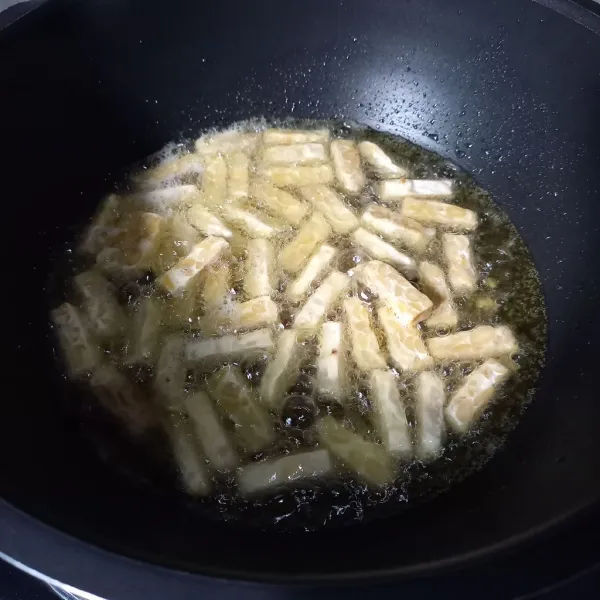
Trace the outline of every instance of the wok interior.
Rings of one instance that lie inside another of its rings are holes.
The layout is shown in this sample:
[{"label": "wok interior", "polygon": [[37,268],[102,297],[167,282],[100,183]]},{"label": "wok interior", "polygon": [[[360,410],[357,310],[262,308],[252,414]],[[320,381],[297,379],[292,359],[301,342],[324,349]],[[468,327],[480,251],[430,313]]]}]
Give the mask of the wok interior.
[{"label": "wok interior", "polygon": [[[519,27],[508,18],[507,6],[483,8],[468,0],[461,12],[440,2],[404,5],[401,20],[394,2],[372,2],[366,16],[358,2],[335,8],[315,2],[282,9],[267,5],[231,11],[228,4],[190,8],[184,1],[172,4],[176,30],[160,22],[158,5],[140,16],[132,6],[103,8],[95,4],[65,20],[60,8],[49,9],[31,25],[20,23],[2,41],[2,88],[13,91],[0,99],[6,154],[4,158],[4,274],[8,360],[3,371],[8,382],[0,418],[1,487],[6,500],[61,530],[124,554],[182,568],[243,574],[348,572],[413,566],[477,551],[557,519],[598,497],[598,482],[591,476],[600,465],[595,370],[599,324],[593,317],[600,298],[600,273],[595,262],[600,246],[595,229],[599,219],[598,184],[593,180],[600,152],[597,70],[591,62],[568,59],[567,40],[599,56],[600,43],[592,33],[533,3],[510,1],[521,16]],[[259,114],[286,117],[293,104],[296,116],[325,118],[342,116],[399,133],[458,160],[499,201],[530,246],[546,292],[550,332],[548,362],[538,394],[506,446],[485,469],[438,498],[403,515],[337,531],[295,536],[279,536],[208,521],[165,498],[150,497],[109,472],[77,434],[78,422],[66,418],[61,406],[79,402],[65,387],[52,356],[45,287],[57,255],[122,168],[179,135]],[[521,28],[538,22],[546,19],[538,35],[565,41],[541,52]],[[227,34],[218,28],[198,34],[196,20],[228,23]],[[248,23],[277,25],[267,43]],[[26,50],[15,60],[17,46]],[[232,48],[230,31],[238,40]]]}]

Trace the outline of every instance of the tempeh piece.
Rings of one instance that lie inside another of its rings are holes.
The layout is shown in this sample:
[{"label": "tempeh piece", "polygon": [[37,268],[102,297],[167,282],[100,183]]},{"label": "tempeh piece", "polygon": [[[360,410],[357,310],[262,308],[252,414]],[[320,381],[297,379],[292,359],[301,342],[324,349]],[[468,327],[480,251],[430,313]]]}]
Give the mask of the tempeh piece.
[{"label": "tempeh piece", "polygon": [[426,225],[437,226],[444,229],[449,229],[453,231],[472,231],[476,229],[478,225],[478,219],[477,215],[474,211],[454,205],[432,200],[423,200],[411,198],[406,198],[402,204],[402,215],[408,218],[411,218]]},{"label": "tempeh piece", "polygon": [[313,185],[309,186],[303,186],[300,190],[304,198],[323,214],[335,232],[341,234],[346,234],[357,228],[359,223],[357,218],[351,210],[345,206],[338,194],[330,188],[324,185]]},{"label": "tempeh piece", "polygon": [[237,480],[240,493],[246,495],[262,492],[267,492],[282,485],[302,483],[310,479],[314,479],[328,474],[334,470],[329,451],[321,449],[297,453],[246,465],[239,471]]},{"label": "tempeh piece", "polygon": [[164,340],[160,349],[158,361],[156,365],[154,383],[160,404],[172,410],[181,410],[187,393],[186,386],[186,367],[183,354],[185,345],[183,336],[174,334],[169,336]]},{"label": "tempeh piece", "polygon": [[182,294],[194,279],[201,271],[217,261],[229,246],[225,239],[217,237],[208,237],[201,242],[195,245],[188,256],[179,260],[175,266],[161,276],[158,281],[159,285],[174,296]]},{"label": "tempeh piece", "polygon": [[194,153],[190,153],[167,159],[155,166],[144,170],[132,177],[134,182],[143,187],[158,187],[168,181],[180,178],[185,175],[202,173],[204,169],[204,165],[200,156]]},{"label": "tempeh piece", "polygon": [[190,418],[193,429],[208,460],[215,469],[222,472],[233,469],[238,463],[239,459],[232,442],[226,432],[223,424],[207,394],[203,392],[197,392],[186,397],[184,403],[185,410]]},{"label": "tempeh piece", "polygon": [[412,445],[409,428],[404,405],[400,397],[396,376],[391,370],[378,370],[372,372],[369,379],[371,404],[373,408],[373,420],[377,431],[382,440],[384,447],[395,457],[406,459],[412,456]]},{"label": "tempeh piece", "polygon": [[408,373],[415,372],[431,367],[434,361],[428,352],[419,330],[414,324],[403,324],[395,314],[393,310],[382,303],[378,309],[379,322],[385,333],[387,342],[387,348],[392,362],[396,368]]},{"label": "tempeh piece", "polygon": [[245,209],[232,205],[226,205],[221,208],[221,213],[224,220],[241,231],[250,238],[269,238],[274,236],[279,232],[278,228],[253,211]]},{"label": "tempeh piece", "polygon": [[446,417],[451,427],[458,432],[465,432],[487,407],[498,387],[510,377],[510,370],[497,360],[491,359],[485,362],[466,377],[460,388],[453,394],[448,405],[445,410]]},{"label": "tempeh piece", "polygon": [[311,166],[296,166],[292,167],[280,166],[260,167],[258,170],[258,175],[263,178],[280,187],[298,187],[306,185],[323,184],[331,184],[334,179],[333,170],[329,164],[323,164]]},{"label": "tempeh piece", "polygon": [[379,198],[384,202],[395,202],[409,197],[426,198],[450,198],[453,194],[453,184],[451,180],[398,179],[385,181],[380,182],[377,191]]},{"label": "tempeh piece", "polygon": [[235,432],[240,441],[241,448],[247,452],[256,453],[272,443],[276,437],[273,423],[269,414],[257,401],[254,394],[240,368],[235,366],[223,367],[207,380],[207,389],[209,394],[214,400],[218,410],[235,424]]},{"label": "tempeh piece", "polygon": [[442,240],[443,250],[448,269],[448,278],[455,295],[466,295],[473,292],[477,287],[477,274],[473,265],[473,260],[471,246],[469,238],[463,235],[444,234]]},{"label": "tempeh piece", "polygon": [[304,347],[298,339],[295,330],[283,330],[278,338],[274,356],[267,366],[262,377],[259,390],[260,399],[271,410],[277,411],[282,408],[285,398],[285,393],[298,377],[301,364],[306,354]]},{"label": "tempeh piece", "polygon": [[510,328],[506,326],[495,326],[482,325],[468,331],[464,331],[441,337],[435,337],[427,340],[429,351],[435,359],[446,361],[461,360],[476,360],[507,355],[518,350],[518,344]]},{"label": "tempeh piece", "polygon": [[347,193],[356,194],[360,192],[364,186],[366,181],[361,166],[360,156],[355,142],[348,140],[336,140],[331,142],[330,149],[332,159],[339,187]]},{"label": "tempeh piece", "polygon": [[190,224],[204,234],[208,236],[215,236],[227,239],[232,237],[232,232],[221,219],[216,216],[200,204],[194,204],[187,212],[187,218]]},{"label": "tempeh piece", "polygon": [[219,337],[199,340],[193,339],[188,341],[184,348],[184,356],[187,360],[205,367],[209,368],[221,362],[234,361],[241,359],[249,360],[255,357],[260,357],[271,353],[275,347],[271,331],[266,328],[238,335],[227,335]]},{"label": "tempeh piece", "polygon": [[277,217],[282,218],[294,226],[298,226],[308,213],[308,207],[289,192],[279,188],[266,181],[255,179],[251,186],[251,195],[254,202],[257,207],[273,214]]},{"label": "tempeh piece", "polygon": [[364,141],[358,144],[358,148],[363,161],[367,163],[373,172],[379,177],[392,179],[406,177],[409,173],[407,169],[401,166],[396,165],[386,153],[377,145],[371,142]]},{"label": "tempeh piece", "polygon": [[115,287],[110,283],[99,273],[93,269],[79,273],[74,279],[75,288],[82,300],[82,308],[86,316],[87,321],[93,332],[99,338],[109,338],[118,334],[123,331],[126,321],[124,312],[117,300]]},{"label": "tempeh piece", "polygon": [[229,130],[213,134],[206,134],[197,139],[195,143],[196,153],[204,157],[220,154],[224,155],[236,151],[242,151],[252,157],[260,138],[260,134],[256,133],[244,133],[238,130]]},{"label": "tempeh piece", "polygon": [[309,298],[295,317],[293,324],[293,328],[297,330],[302,337],[309,337],[316,332],[320,324],[324,319],[336,300],[346,291],[350,284],[350,277],[335,270],[329,275]]},{"label": "tempeh piece", "polygon": [[300,228],[295,238],[286,245],[279,254],[279,263],[284,270],[291,273],[295,273],[299,271],[318,245],[327,240],[331,233],[331,229],[325,218],[321,213],[315,212]]},{"label": "tempeh piece", "polygon": [[243,200],[247,198],[249,193],[249,177],[250,161],[248,155],[240,150],[230,152],[226,157],[228,169],[228,184],[227,199],[233,201]]},{"label": "tempeh piece", "polygon": [[335,248],[327,244],[322,244],[316,252],[311,257],[298,277],[287,286],[286,295],[291,302],[299,302],[308,292],[312,284],[321,277],[328,268],[337,251]]},{"label": "tempeh piece", "polygon": [[125,362],[128,364],[153,364],[157,349],[158,339],[161,327],[162,311],[158,301],[155,297],[146,297],[142,296],[136,303],[133,308],[133,314],[130,320],[129,331],[127,339],[127,346],[125,354]]},{"label": "tempeh piece", "polygon": [[335,456],[336,456],[347,469],[354,472],[358,477],[373,486],[378,487],[391,483],[394,478],[394,469],[391,455],[379,445],[366,439],[346,428],[331,416],[326,416],[317,423],[317,430],[320,442]]},{"label": "tempeh piece", "polygon": [[324,322],[321,327],[317,364],[316,387],[318,392],[331,399],[341,402],[345,396],[348,382],[347,377],[346,350],[343,335],[343,325],[339,322]]},{"label": "tempeh piece", "polygon": [[366,304],[356,297],[345,298],[343,304],[348,330],[352,355],[358,369],[363,372],[367,372],[377,369],[382,369],[386,368],[386,361],[381,351],[374,331],[371,326],[371,322],[368,309]]},{"label": "tempeh piece", "polygon": [[224,261],[220,261],[208,267],[201,275],[202,279],[201,295],[206,313],[209,313],[221,310],[224,306],[228,299],[230,294],[230,267],[228,262]]},{"label": "tempeh piece", "polygon": [[247,245],[247,252],[245,262],[245,273],[243,283],[244,292],[248,298],[253,298],[272,295],[275,282],[274,270],[275,266],[275,255],[273,245],[267,239],[251,239]]},{"label": "tempeh piece", "polygon": [[402,253],[376,235],[361,227],[353,231],[352,239],[357,245],[361,247],[373,258],[390,264],[394,266],[410,277],[416,276],[417,270],[416,261],[407,255]]},{"label": "tempeh piece", "polygon": [[418,323],[429,316],[433,306],[432,301],[418,290],[392,267],[384,262],[374,260],[360,265],[355,269],[355,273],[360,282],[379,298],[381,302],[390,307],[402,325]]},{"label": "tempeh piece", "polygon": [[279,317],[277,304],[268,296],[262,296],[243,302],[236,302],[225,304],[223,308],[219,313],[208,315],[204,328],[204,332],[214,332],[220,329],[225,329],[231,331],[247,330],[268,327],[277,323]]},{"label": "tempeh piece", "polygon": [[322,143],[305,143],[303,144],[277,145],[267,146],[264,150],[261,163],[264,165],[304,165],[327,161],[327,155],[325,147]]},{"label": "tempeh piece", "polygon": [[226,200],[228,191],[227,184],[227,165],[223,156],[218,155],[207,158],[206,162],[206,166],[200,182],[201,196],[201,201],[205,206],[210,208],[214,207],[217,208],[222,206]]},{"label": "tempeh piece", "polygon": [[429,371],[424,371],[417,376],[415,393],[416,401],[415,409],[417,456],[422,460],[430,460],[440,453],[444,424],[444,414],[445,394],[444,385],[440,377]]},{"label": "tempeh piece", "polygon": [[451,292],[448,286],[443,270],[437,265],[427,262],[422,262],[419,266],[420,281],[429,297],[434,299],[434,309],[430,317],[425,321],[425,325],[429,328],[452,328],[456,327],[458,320],[458,316],[451,299]]},{"label": "tempeh piece", "polygon": [[209,494],[212,487],[206,461],[193,434],[190,423],[186,421],[184,415],[175,413],[169,413],[165,427],[171,446],[173,456],[177,464],[180,479],[186,491],[190,494],[198,496],[205,496]]},{"label": "tempeh piece", "polygon": [[400,214],[389,209],[375,204],[371,204],[361,217],[361,224],[367,229],[375,233],[380,235],[389,241],[398,243],[415,252],[421,253],[425,251],[427,247],[435,235],[435,229],[424,227],[417,222],[413,220],[402,217]]},{"label": "tempeh piece", "polygon": [[140,388],[121,372],[112,364],[104,364],[94,370],[89,382],[92,391],[101,405],[123,423],[130,433],[137,435],[143,434],[156,425],[158,421],[154,408]]},{"label": "tempeh piece", "polygon": [[51,317],[58,339],[59,344],[67,369],[70,378],[77,378],[93,370],[102,360],[101,352],[86,325],[83,317],[75,307],[67,302],[52,311]]},{"label": "tempeh piece", "polygon": [[97,265],[103,270],[114,276],[139,277],[146,270],[150,268],[159,248],[166,219],[154,213],[135,211],[121,221],[119,234],[111,239],[111,247],[104,248],[97,256]]},{"label": "tempeh piece", "polygon": [[161,274],[170,268],[181,258],[189,254],[198,240],[198,232],[182,215],[176,213],[167,218],[163,227],[163,234],[154,257],[151,263],[151,270],[156,274]]},{"label": "tempeh piece", "polygon": [[325,143],[329,141],[330,133],[328,129],[316,130],[303,130],[281,129],[266,129],[263,134],[263,142],[266,146],[275,145],[303,144],[308,143]]}]

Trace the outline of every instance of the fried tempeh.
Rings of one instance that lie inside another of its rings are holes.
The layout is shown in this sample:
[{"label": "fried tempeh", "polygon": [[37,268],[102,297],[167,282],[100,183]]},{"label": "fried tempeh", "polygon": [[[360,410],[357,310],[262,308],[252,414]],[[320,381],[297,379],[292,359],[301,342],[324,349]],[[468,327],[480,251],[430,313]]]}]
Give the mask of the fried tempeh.
[{"label": "fried tempeh", "polygon": [[262,377],[259,390],[260,399],[269,409],[277,411],[282,408],[285,398],[285,393],[298,377],[301,364],[306,355],[305,348],[298,339],[297,333],[293,330],[284,330],[279,335],[274,356],[267,366]]},{"label": "fried tempeh", "polygon": [[358,144],[358,148],[363,161],[367,163],[372,171],[381,178],[386,178],[390,179],[406,177],[409,173],[407,169],[401,166],[396,165],[386,153],[377,145],[371,142],[363,141]]},{"label": "fried tempeh", "polygon": [[230,228],[226,226],[222,220],[200,204],[195,204],[187,210],[187,219],[192,226],[202,233],[208,236],[215,236],[227,239],[231,238],[233,234]]},{"label": "fried tempeh", "polygon": [[220,155],[216,155],[206,159],[206,166],[200,182],[200,188],[201,192],[200,196],[202,204],[208,208],[219,207],[223,206],[227,198],[228,189],[227,184],[227,179],[228,171],[226,162],[224,157]]},{"label": "fried tempeh", "polygon": [[301,166],[296,166],[292,167],[284,166],[261,166],[258,170],[258,176],[263,178],[280,187],[300,187],[305,185],[324,184],[331,184],[334,179],[333,170],[329,164],[319,164],[321,165]]},{"label": "fried tempeh", "polygon": [[360,265],[354,270],[358,280],[385,304],[391,308],[401,324],[415,324],[430,316],[433,305],[432,301],[418,290],[392,267],[384,262],[374,260]]},{"label": "fried tempeh", "polygon": [[302,130],[280,129],[266,129],[263,134],[263,142],[265,146],[278,145],[303,144],[310,143],[325,143],[329,141],[330,135],[330,131],[325,129],[319,130]]},{"label": "fried tempeh", "polygon": [[507,355],[518,350],[518,345],[515,337],[509,327],[503,325],[494,327],[486,325],[480,325],[468,331],[464,331],[441,337],[434,337],[427,340],[428,347],[431,354],[435,359],[445,361],[461,360],[466,361],[483,359]]},{"label": "fried tempeh", "polygon": [[308,207],[289,192],[279,188],[266,181],[254,179],[250,189],[252,199],[254,203],[259,209],[263,209],[277,217],[282,218],[294,226],[298,226],[308,213]]},{"label": "fried tempeh", "polygon": [[327,155],[325,147],[322,143],[306,143],[302,144],[271,145],[264,148],[261,163],[264,165],[305,165],[327,161]]},{"label": "fried tempeh", "polygon": [[448,270],[448,278],[455,295],[466,295],[475,291],[477,284],[477,274],[473,265],[473,259],[470,241],[468,237],[464,235],[444,234],[442,238],[442,242],[443,250]]},{"label": "fried tempeh", "polygon": [[408,179],[389,180],[380,182],[377,189],[378,196],[382,202],[396,202],[403,199],[412,197],[419,198],[448,198],[453,196],[453,185],[451,180],[439,179],[441,180]]},{"label": "fried tempeh", "polygon": [[256,329],[275,325],[278,321],[279,317],[277,304],[268,296],[262,296],[243,302],[233,302],[225,304],[222,310],[217,313],[210,314],[206,320],[203,329],[205,333],[215,332],[221,330],[235,331]]},{"label": "fried tempeh", "polygon": [[416,275],[417,269],[415,260],[407,255],[399,251],[376,235],[361,227],[352,232],[352,239],[358,246],[362,248],[373,258],[392,265],[411,278]]},{"label": "fried tempeh", "polygon": [[389,306],[381,304],[377,311],[379,322],[385,334],[387,342],[387,348],[392,362],[394,366],[404,372],[416,372],[432,366],[434,361],[428,352],[420,332],[415,325],[403,323]]},{"label": "fried tempeh", "polygon": [[342,323],[329,321],[322,324],[319,339],[319,347],[317,361],[316,387],[318,392],[328,398],[342,402],[347,391],[348,379],[346,355],[346,347],[344,340]]},{"label": "fried tempeh", "polygon": [[289,300],[294,303],[299,302],[308,293],[310,286],[322,276],[329,267],[330,264],[337,252],[335,248],[327,244],[322,244],[316,252],[311,257],[298,277],[287,286],[286,293]]},{"label": "fried tempeh", "polygon": [[471,373],[465,377],[464,382],[452,396],[448,405],[445,410],[446,418],[453,429],[458,432],[465,432],[487,407],[498,387],[508,379],[511,373],[509,369],[497,360],[491,359],[486,361]]},{"label": "fried tempeh", "polygon": [[425,321],[425,325],[429,328],[455,328],[459,319],[451,298],[451,292],[448,286],[443,270],[438,266],[432,263],[426,262],[422,262],[419,266],[420,281],[429,297],[434,299],[434,309],[430,317]]},{"label": "fried tempeh", "polygon": [[357,218],[351,210],[347,208],[337,193],[330,188],[324,185],[311,185],[301,187],[300,192],[305,199],[326,218],[334,232],[341,234],[346,234],[357,228],[359,223]]},{"label": "fried tempeh", "polygon": [[320,324],[324,319],[336,300],[346,291],[350,284],[350,279],[347,275],[335,271],[328,275],[322,283],[308,299],[302,308],[295,316],[292,327],[297,330],[302,337],[309,337],[316,332]]},{"label": "fried tempeh", "polygon": [[228,176],[227,199],[231,201],[237,201],[247,199],[249,192],[249,179],[250,161],[248,155],[241,150],[233,151],[226,155],[226,161],[228,169]]},{"label": "fried tempeh", "polygon": [[237,481],[241,495],[248,495],[260,492],[266,492],[283,485],[302,483],[312,479],[326,475],[333,471],[333,464],[328,450],[320,449],[290,454],[280,457],[246,465],[239,471]]},{"label": "fried tempeh", "polygon": [[331,155],[334,166],[337,181],[340,188],[347,193],[356,194],[360,192],[364,186],[366,181],[361,166],[360,156],[355,142],[348,140],[336,140],[331,142],[330,147]]},{"label": "fried tempeh", "polygon": [[457,206],[432,200],[423,200],[411,198],[407,198],[403,201],[401,211],[403,216],[409,218],[413,219],[425,225],[430,225],[454,231],[463,231],[467,232],[475,230],[478,225],[478,218],[476,212]]},{"label": "fried tempeh", "polygon": [[300,228],[295,238],[286,245],[279,254],[279,264],[286,272],[295,273],[299,271],[319,244],[327,240],[331,233],[331,229],[325,218],[321,213],[315,212]]},{"label": "fried tempeh", "polygon": [[417,456],[422,460],[430,460],[439,454],[444,430],[444,414],[445,394],[444,385],[440,377],[431,371],[423,371],[417,376],[415,384],[415,411]]},{"label": "fried tempeh", "polygon": [[271,242],[265,239],[250,239],[247,245],[247,251],[245,261],[245,273],[243,283],[244,294],[249,298],[253,298],[272,295],[275,284],[275,254],[273,246]]},{"label": "fried tempeh", "polygon": [[367,229],[375,233],[380,235],[389,241],[398,243],[412,251],[420,253],[424,252],[435,235],[435,229],[424,227],[416,221],[402,217],[402,215],[389,209],[375,204],[371,204],[361,217],[361,224]]},{"label": "fried tempeh", "polygon": [[344,300],[343,304],[353,360],[360,371],[367,372],[377,369],[386,369],[386,361],[381,351],[374,331],[372,327],[368,309],[366,304],[356,297],[351,297]]}]

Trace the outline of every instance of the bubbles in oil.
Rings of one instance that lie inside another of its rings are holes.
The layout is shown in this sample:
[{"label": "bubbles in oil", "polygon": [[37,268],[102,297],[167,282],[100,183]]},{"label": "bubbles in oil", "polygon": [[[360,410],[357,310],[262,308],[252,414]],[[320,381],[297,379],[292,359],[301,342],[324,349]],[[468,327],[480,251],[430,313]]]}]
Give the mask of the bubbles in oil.
[{"label": "bubbles in oil", "polygon": [[[215,493],[209,498],[199,500],[177,497],[190,509],[212,518],[234,520],[247,527],[295,529],[312,529],[325,526],[338,526],[407,509],[438,494],[486,463],[515,426],[522,411],[531,399],[544,356],[546,333],[545,311],[537,274],[525,244],[505,215],[469,176],[438,156],[404,140],[366,128],[337,123],[286,121],[280,124],[298,127],[329,127],[334,136],[376,142],[397,164],[408,165],[416,178],[448,177],[454,179],[457,190],[452,202],[478,212],[481,226],[471,235],[480,285],[474,296],[458,303],[459,321],[457,330],[469,329],[478,324],[507,323],[517,335],[520,351],[509,357],[515,374],[499,393],[494,403],[475,427],[464,438],[448,432],[442,454],[434,462],[424,465],[417,460],[401,465],[396,485],[382,491],[370,490],[340,469],[334,478],[312,482],[303,487],[245,500],[237,494],[233,477],[214,477]],[[363,376],[355,369],[349,374],[352,392],[344,405],[318,395],[314,385],[315,358],[314,352],[298,379],[288,390],[277,428],[277,440],[274,446],[252,456],[248,460],[257,460],[313,447],[317,441],[313,426],[319,416],[336,415],[368,439],[378,440],[370,421],[371,404]],[[166,441],[157,435],[143,441],[132,454],[139,456],[141,447],[149,461],[130,460],[131,445],[119,443],[120,452],[107,452],[97,427],[90,427],[92,443],[104,447],[103,453],[110,463],[121,463],[120,473],[141,472],[132,479],[147,486],[149,493],[165,493],[165,486],[177,487],[167,474],[174,469],[164,458],[169,452]],[[328,241],[339,249],[334,268],[350,273],[370,256],[343,238]],[[131,307],[153,292],[153,277],[149,274],[118,288],[118,298],[122,304]],[[446,385],[448,396],[475,367],[476,363],[453,363],[437,368]],[[228,302],[243,296],[242,276],[245,256],[243,245],[238,252],[234,239],[231,284]],[[286,302],[284,292],[290,277],[281,274],[275,298],[282,309],[279,317],[283,326],[289,327],[299,307]],[[266,357],[238,364],[252,389],[258,388],[267,363]],[[190,142],[170,145],[151,158],[149,165],[182,155],[193,147]],[[398,374],[401,396],[406,403],[409,425],[414,426],[411,378]],[[130,367],[131,379],[147,390],[154,375],[152,368]],[[349,205],[358,212],[376,197],[368,186],[361,196],[352,199]],[[185,376],[189,391],[201,389],[208,376],[191,371]],[[373,294],[353,279],[351,291],[370,305],[373,301]],[[266,124],[262,119],[233,126],[232,131],[262,130]],[[436,239],[421,258],[439,263],[440,246]],[[175,321],[188,320],[187,330],[194,335],[203,335],[194,324],[198,316],[177,315]],[[385,337],[378,327],[376,334],[381,347],[385,348]],[[435,330],[437,336],[449,335],[450,329],[441,327]],[[159,470],[159,478],[148,475],[153,470]]]}]

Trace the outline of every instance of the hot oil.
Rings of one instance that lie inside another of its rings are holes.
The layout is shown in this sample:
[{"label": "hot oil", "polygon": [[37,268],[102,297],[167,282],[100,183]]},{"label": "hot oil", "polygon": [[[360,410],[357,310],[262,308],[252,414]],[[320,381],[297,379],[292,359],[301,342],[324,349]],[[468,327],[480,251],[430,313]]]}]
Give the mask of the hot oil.
[{"label": "hot oil", "polygon": [[[361,127],[337,123],[287,121],[275,125],[304,128],[329,126],[334,137],[374,141],[397,163],[409,167],[412,178],[453,178],[457,191],[452,202],[478,212],[481,225],[471,237],[480,286],[472,297],[458,302],[459,331],[481,324],[507,324],[518,337],[519,353],[514,358],[514,374],[498,393],[492,405],[466,436],[447,435],[442,453],[435,461],[425,465],[417,460],[399,465],[397,481],[384,491],[374,491],[340,471],[335,478],[308,483],[302,488],[279,491],[247,500],[238,496],[233,477],[214,479],[215,490],[212,496],[201,500],[178,496],[190,509],[212,518],[232,520],[249,527],[296,529],[312,529],[324,526],[339,526],[404,510],[432,497],[483,466],[515,427],[522,412],[532,397],[545,352],[546,318],[540,283],[526,245],[506,216],[469,176],[441,157],[399,138]],[[288,391],[289,402],[277,424],[277,440],[275,445],[248,459],[255,460],[313,447],[317,442],[313,426],[315,417],[333,413],[366,438],[378,440],[369,420],[369,394],[362,375],[356,369],[350,372],[352,392],[344,408],[316,395],[312,384],[315,372],[314,340],[307,340],[309,352],[299,379]],[[127,474],[138,471],[133,480],[144,483],[151,493],[171,493],[164,488],[176,485],[172,479],[173,467],[165,457],[170,453],[165,439],[158,435],[143,442],[145,458],[150,456],[158,476],[139,476],[139,460],[133,466],[126,453],[108,456],[108,463],[120,463],[119,469]],[[193,315],[179,314],[181,307],[161,297],[168,319],[167,332],[181,330],[202,337],[202,309]],[[327,242],[340,250],[334,266],[346,272],[370,257],[342,236],[334,236]],[[236,237],[233,241],[232,276],[229,300],[246,300],[241,283],[246,255],[243,246]],[[449,364],[437,370],[444,379],[448,397],[476,364]],[[282,307],[280,315],[282,326],[288,326],[299,308],[286,300],[284,290],[293,277],[281,273],[274,300]],[[398,383],[410,423],[414,429],[413,378],[398,373]],[[120,290],[125,303],[131,303],[139,295],[152,293],[154,282],[149,277]],[[257,389],[265,366],[265,359],[238,363],[253,388]],[[361,195],[345,202],[358,213],[377,198],[368,187]],[[442,265],[439,241],[435,240],[421,258]],[[201,389],[208,374],[198,374],[191,369],[188,375],[188,391]],[[129,374],[147,390],[153,376],[150,369]],[[236,125],[244,131],[264,129],[265,122],[254,121]],[[372,297],[353,283],[351,290],[371,305]],[[293,231],[285,231],[275,253],[293,236]],[[337,305],[327,317],[338,320],[343,317]],[[385,337],[378,328],[377,336],[385,350]],[[177,145],[176,153],[187,146]],[[173,145],[166,152],[173,154]]]}]

